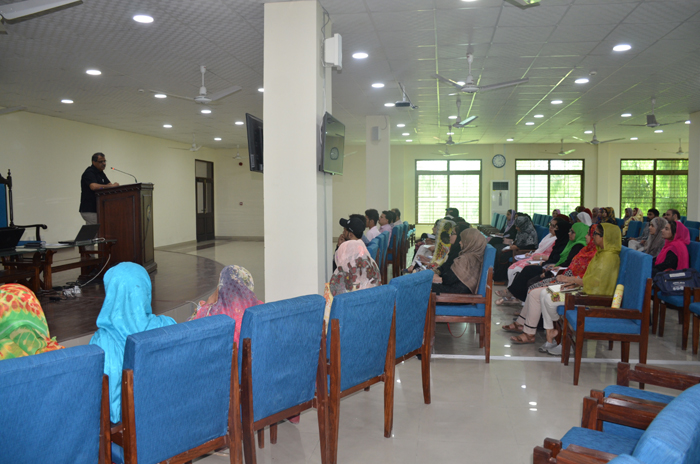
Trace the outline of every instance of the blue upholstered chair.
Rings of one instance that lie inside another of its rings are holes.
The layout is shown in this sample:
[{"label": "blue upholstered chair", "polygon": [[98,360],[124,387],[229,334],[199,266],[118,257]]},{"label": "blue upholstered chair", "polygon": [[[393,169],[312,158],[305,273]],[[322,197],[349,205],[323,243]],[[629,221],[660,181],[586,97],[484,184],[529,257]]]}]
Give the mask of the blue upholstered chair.
[{"label": "blue upholstered chair", "polygon": [[500,230],[504,228],[507,221],[507,219],[506,215],[500,214],[499,215],[499,220],[496,228]]},{"label": "blue upholstered chair", "polygon": [[421,355],[422,383],[425,404],[431,404],[430,381],[430,369],[431,343],[433,335],[432,329],[434,325],[432,319],[433,315],[429,309],[435,308],[430,303],[432,297],[431,293],[432,281],[434,275],[432,271],[427,270],[392,279],[390,286],[396,288],[396,364],[419,354]]},{"label": "blue upholstered chair", "polygon": [[620,218],[616,218],[615,220],[617,224],[620,228],[623,228],[624,226],[624,220]]},{"label": "blue upholstered chair", "polygon": [[532,216],[532,218],[533,224],[542,226],[541,225],[541,219],[542,215],[538,213],[534,213]]},{"label": "blue upholstered chair", "polygon": [[240,368],[243,439],[245,463],[252,464],[256,463],[254,432],[258,431],[259,445],[264,446],[264,427],[270,425],[270,443],[276,443],[277,423],[289,417],[311,408],[317,408],[322,462],[327,463],[326,444],[328,418],[327,413],[326,357],[323,320],[326,300],[319,295],[309,295],[256,306],[247,309],[244,314],[241,327],[240,338],[239,364]]},{"label": "blue upholstered chair", "polygon": [[693,242],[697,241],[699,236],[700,236],[700,230],[696,228],[690,227],[688,227],[689,235],[690,233],[690,238],[691,242]]},{"label": "blue upholstered chair", "polygon": [[0,464],[32,463],[73,463],[78,464],[111,463],[111,454],[109,450],[109,403],[108,380],[104,374],[104,352],[97,345],[88,345],[0,361]]},{"label": "blue upholstered chair", "polygon": [[548,227],[544,227],[539,225],[535,225],[535,228],[537,232],[538,238],[538,242],[541,242],[543,238],[549,234],[549,230]]},{"label": "blue upholstered chair", "polygon": [[680,220],[683,224],[685,224],[687,220],[687,216],[682,216],[681,215]]},{"label": "blue upholstered chair", "polygon": [[498,224],[498,219],[499,213],[495,212],[492,215],[491,225],[492,227],[496,227],[497,222]]},{"label": "blue upholstered chair", "polygon": [[640,236],[643,226],[644,226],[643,222],[635,221],[630,221],[628,225],[628,228],[626,236],[628,238],[636,238]]},{"label": "blue upholstered chair", "polygon": [[687,349],[690,323],[692,317],[693,331],[692,350],[693,354],[697,354],[700,340],[700,288],[690,288],[686,287],[684,290],[684,312],[682,336],[682,349]]},{"label": "blue upholstered chair", "polygon": [[[685,336],[682,345],[683,350],[687,349],[687,336],[690,319],[686,309],[692,301],[700,301],[692,298],[688,299],[680,295],[667,295],[655,288],[654,293],[652,320],[652,334],[656,334],[658,325],[658,335],[663,338],[667,305],[679,310],[679,323],[684,324],[683,329]],[[700,271],[700,242],[692,242],[688,246],[690,268]]]},{"label": "blue upholstered chair", "polygon": [[[484,260],[477,294],[434,294],[435,309],[430,311],[435,314],[434,322],[455,322],[476,323],[479,335],[479,346],[485,348],[485,362],[490,363],[491,308],[492,304],[493,270],[496,251],[491,245],[487,245],[484,256]],[[433,327],[432,332],[436,332]]]},{"label": "blue upholstered chair", "polygon": [[578,385],[580,367],[583,354],[583,344],[585,340],[622,341],[621,355],[623,362],[629,362],[630,341],[639,343],[639,358],[641,363],[646,363],[647,353],[652,281],[651,276],[652,259],[650,255],[622,247],[620,255],[620,265],[617,283],[625,286],[621,309],[611,309],[612,296],[583,296],[570,294],[566,295],[562,332],[562,362],[568,366],[571,344],[575,345],[574,385]]},{"label": "blue upholstered chair", "polygon": [[382,283],[384,284],[388,283],[387,268],[388,270],[388,258],[389,244],[391,237],[391,232],[385,231],[380,234],[382,242],[381,252],[383,257],[381,257],[382,263],[380,267],[380,270],[382,278]]},{"label": "blue upholstered chair", "polygon": [[184,462],[220,448],[230,447],[230,463],[241,463],[241,433],[239,411],[237,352],[234,342],[235,321],[226,315],[218,315],[130,335],[126,340],[122,389],[122,422],[112,429],[112,440],[123,447],[123,457],[126,464],[150,464],[172,459],[176,462]]},{"label": "blue upholstered chair", "polygon": [[554,216],[548,215],[547,215],[543,217],[545,217],[545,219],[542,224],[544,226],[548,226],[548,224],[552,221],[553,217]]},{"label": "blue upholstered chair", "polygon": [[330,330],[328,334],[329,382],[329,456],[331,464],[336,464],[339,426],[339,404],[341,398],[366,388],[380,381],[384,381],[384,436],[390,438],[393,426],[394,374],[395,364],[395,312],[396,290],[394,286],[386,285],[343,294],[334,297],[330,316]]},{"label": "blue upholstered chair", "polygon": [[367,245],[367,249],[370,254],[370,255],[375,262],[377,262],[378,257],[379,243],[379,239],[378,241],[376,237]]},{"label": "blue upholstered chair", "polygon": [[686,227],[689,228],[700,229],[700,223],[699,221],[695,221],[687,220],[683,222]]}]

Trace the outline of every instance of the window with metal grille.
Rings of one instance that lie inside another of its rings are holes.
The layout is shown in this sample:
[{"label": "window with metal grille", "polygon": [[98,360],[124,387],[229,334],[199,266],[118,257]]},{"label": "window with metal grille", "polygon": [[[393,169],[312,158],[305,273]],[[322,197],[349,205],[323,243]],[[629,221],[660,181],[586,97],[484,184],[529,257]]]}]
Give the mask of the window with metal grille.
[{"label": "window with metal grille", "polygon": [[416,160],[416,216],[418,224],[432,224],[437,220],[445,216],[445,208],[450,207],[458,208],[460,214],[466,221],[476,223],[480,222],[481,208],[481,160]]},{"label": "window with metal grille", "polygon": [[682,216],[687,214],[687,203],[688,159],[665,159],[647,160],[621,160],[621,189],[620,194],[621,204],[620,215],[627,208],[639,208],[645,213],[648,209],[655,208],[662,213],[669,209],[678,209]]},{"label": "window with metal grille", "polygon": [[584,160],[554,159],[552,160],[516,160],[516,210],[531,215],[536,213],[548,215],[553,209],[559,209],[565,214],[572,211],[582,204],[583,192]]}]

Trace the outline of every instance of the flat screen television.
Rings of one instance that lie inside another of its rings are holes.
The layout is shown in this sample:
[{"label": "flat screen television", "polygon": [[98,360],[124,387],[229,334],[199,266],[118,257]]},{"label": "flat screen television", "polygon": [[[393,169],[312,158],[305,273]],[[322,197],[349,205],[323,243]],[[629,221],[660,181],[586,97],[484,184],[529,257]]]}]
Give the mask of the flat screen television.
[{"label": "flat screen television", "polygon": [[263,173],[263,121],[260,119],[246,112],[246,121],[249,159],[250,163],[250,171],[259,172]]},{"label": "flat screen television", "polygon": [[344,144],[345,136],[345,125],[339,121],[330,114],[326,112],[324,116],[322,127],[323,143],[322,148],[323,154],[321,168],[322,172],[338,175],[343,175]]}]

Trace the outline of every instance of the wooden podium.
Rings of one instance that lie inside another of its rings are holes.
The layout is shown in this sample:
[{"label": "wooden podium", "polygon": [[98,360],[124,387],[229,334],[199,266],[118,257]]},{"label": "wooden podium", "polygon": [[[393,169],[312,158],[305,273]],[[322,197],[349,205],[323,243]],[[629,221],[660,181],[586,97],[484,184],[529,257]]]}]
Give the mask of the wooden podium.
[{"label": "wooden podium", "polygon": [[158,268],[154,258],[153,201],[153,183],[136,183],[107,188],[96,191],[98,223],[100,224],[100,237],[118,240],[113,248],[109,266],[128,261],[142,264],[150,274]]}]

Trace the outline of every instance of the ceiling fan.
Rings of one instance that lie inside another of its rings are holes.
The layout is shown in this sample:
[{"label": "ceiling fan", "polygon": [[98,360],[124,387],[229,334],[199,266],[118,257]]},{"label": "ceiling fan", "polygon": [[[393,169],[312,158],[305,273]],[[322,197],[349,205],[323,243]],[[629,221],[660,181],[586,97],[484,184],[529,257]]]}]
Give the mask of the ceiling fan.
[{"label": "ceiling fan", "polygon": [[448,148],[447,147],[445,151],[439,150],[438,149],[438,153],[446,157],[455,156],[467,155],[469,154],[465,152],[461,153],[450,153]]},{"label": "ceiling fan", "polygon": [[466,80],[464,83],[455,81],[444,77],[437,74],[433,74],[432,77],[438,79],[440,82],[454,86],[459,92],[470,93],[475,93],[481,91],[485,91],[503,88],[513,86],[524,83],[527,83],[529,79],[527,78],[496,84],[481,86],[475,84],[474,79],[471,73],[471,65],[473,61],[473,55],[468,52],[467,57],[469,72]]},{"label": "ceiling fan", "polygon": [[623,140],[623,138],[619,138],[601,141],[598,140],[596,134],[596,124],[593,124],[593,137],[591,141],[587,141],[575,136],[572,137],[576,139],[577,139],[589,144],[595,145],[621,140]]},{"label": "ceiling fan", "polygon": [[[679,137],[679,147],[677,152],[674,153],[678,156],[687,156],[688,154],[688,152],[684,152],[682,149],[681,143],[681,139]],[[665,151],[667,153],[671,153],[673,152]]]},{"label": "ceiling fan", "polygon": [[469,127],[478,127],[476,126],[469,126],[469,124],[479,117],[477,116],[470,116],[463,120],[462,121],[460,113],[461,103],[461,99],[458,95],[456,102],[457,110],[457,120],[461,121],[452,125],[454,127],[460,128]]},{"label": "ceiling fan", "polygon": [[[561,148],[559,152],[555,154],[557,154],[560,156],[564,156],[572,153],[576,151],[576,149],[572,149],[565,151],[564,152],[564,148],[563,139],[561,139]],[[546,151],[543,153],[552,153],[547,151]]]},{"label": "ceiling fan", "polygon": [[[192,152],[195,152],[202,148],[202,146],[197,146],[195,142],[195,134],[193,134],[192,137],[192,143],[190,148],[173,147],[169,147],[169,148],[181,150],[188,150]],[[236,159],[240,159],[240,155],[238,155]]]},{"label": "ceiling fan", "polygon": [[[448,146],[455,145],[463,144],[467,143],[476,142],[480,139],[475,139],[467,141],[459,142],[454,142],[452,138],[452,125],[448,126],[450,130],[449,132],[448,139],[444,142],[439,142],[438,144],[442,145],[443,143]],[[438,137],[433,137],[437,140],[442,140]]]},{"label": "ceiling fan", "polygon": [[652,108],[652,113],[645,116],[647,120],[646,124],[621,124],[619,125],[628,126],[648,127],[652,128],[685,122],[685,120],[680,120],[675,122],[662,124],[657,121],[654,112],[654,108],[656,101],[653,96],[651,100]]},{"label": "ceiling fan", "polygon": [[195,97],[186,97],[164,92],[149,89],[150,92],[160,94],[164,94],[171,97],[193,101],[199,104],[205,105],[220,100],[242,89],[240,86],[233,86],[215,93],[208,94],[204,81],[204,77],[206,70],[206,66],[200,66],[200,70],[202,77],[202,86],[200,87],[199,94]]},{"label": "ceiling fan", "polygon": [[67,7],[82,3],[82,0],[27,0],[3,5],[0,5],[0,34],[8,34],[2,23],[6,22],[11,23],[25,19],[45,13],[49,13]]}]

